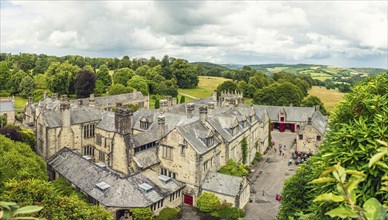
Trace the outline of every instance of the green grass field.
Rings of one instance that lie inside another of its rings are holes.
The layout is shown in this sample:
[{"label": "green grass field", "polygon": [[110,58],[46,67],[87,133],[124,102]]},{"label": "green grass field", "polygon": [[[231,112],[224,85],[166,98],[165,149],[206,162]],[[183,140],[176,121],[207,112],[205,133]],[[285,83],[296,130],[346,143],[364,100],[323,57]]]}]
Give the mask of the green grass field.
[{"label": "green grass field", "polygon": [[[214,91],[217,87],[217,86],[225,81],[230,80],[225,78],[220,77],[200,76],[199,77],[199,83],[197,87],[192,89],[179,89],[178,92],[190,95],[199,98],[203,98],[211,96]],[[187,98],[186,101],[187,103]]]},{"label": "green grass field", "polygon": [[27,103],[28,100],[19,96],[15,96],[15,108],[17,109],[21,109],[25,107]]},{"label": "green grass field", "polygon": [[337,103],[339,103],[343,98],[345,94],[340,92],[336,90],[331,89],[329,90],[324,87],[313,86],[312,89],[309,90],[309,95],[311,95],[319,97],[324,104],[325,108],[329,111],[332,111]]}]

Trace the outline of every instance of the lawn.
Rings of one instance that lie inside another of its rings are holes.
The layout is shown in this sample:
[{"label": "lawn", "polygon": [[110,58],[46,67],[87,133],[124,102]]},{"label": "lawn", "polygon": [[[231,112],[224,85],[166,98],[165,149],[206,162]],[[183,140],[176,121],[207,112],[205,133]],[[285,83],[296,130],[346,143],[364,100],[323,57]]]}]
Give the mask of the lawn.
[{"label": "lawn", "polygon": [[18,109],[23,109],[26,105],[28,100],[19,96],[15,96],[15,108]]},{"label": "lawn", "polygon": [[332,111],[335,105],[340,102],[343,98],[345,94],[340,92],[336,90],[331,89],[329,90],[324,87],[313,86],[312,89],[309,90],[309,95],[311,95],[319,97],[324,104],[325,108],[329,111]]},{"label": "lawn", "polygon": [[178,92],[181,93],[187,94],[198,98],[203,98],[211,96],[214,91],[217,87],[217,86],[225,81],[230,80],[225,78],[219,77],[203,76],[199,76],[199,83],[197,87],[192,89],[179,89]]}]

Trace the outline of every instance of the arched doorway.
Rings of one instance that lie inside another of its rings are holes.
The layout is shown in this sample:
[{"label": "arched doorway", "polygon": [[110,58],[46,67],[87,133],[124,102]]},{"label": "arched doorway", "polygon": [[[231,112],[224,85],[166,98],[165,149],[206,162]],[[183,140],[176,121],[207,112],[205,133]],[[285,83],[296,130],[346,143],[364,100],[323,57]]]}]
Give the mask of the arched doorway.
[{"label": "arched doorway", "polygon": [[130,210],[123,209],[125,210],[120,210],[116,211],[116,220],[132,220],[132,213],[128,211]]}]

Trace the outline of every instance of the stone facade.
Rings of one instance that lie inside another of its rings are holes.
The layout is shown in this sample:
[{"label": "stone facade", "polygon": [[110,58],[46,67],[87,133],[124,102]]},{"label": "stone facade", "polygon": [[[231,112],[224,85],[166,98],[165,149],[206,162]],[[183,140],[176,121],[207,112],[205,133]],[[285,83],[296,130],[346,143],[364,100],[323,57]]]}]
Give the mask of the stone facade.
[{"label": "stone facade", "polygon": [[[1,98],[0,101],[0,114],[1,116],[5,116],[7,120],[7,124],[13,125],[15,122],[15,117],[14,102],[14,98]],[[6,125],[1,125],[4,126]]]},{"label": "stone facade", "polygon": [[[175,207],[183,203],[196,206],[196,201],[205,182],[212,181],[207,179],[231,159],[248,164],[252,161],[257,152],[263,153],[268,149],[269,124],[273,110],[271,106],[249,106],[241,104],[238,97],[233,105],[218,107],[213,97],[197,100],[192,103],[177,104],[173,98],[167,98],[160,110],[139,109],[135,113],[120,102],[114,104],[115,112],[111,112],[109,108],[98,108],[98,102],[89,100],[88,106],[83,103],[73,104],[64,95],[61,99],[45,97],[38,105],[29,105],[35,114],[34,123],[36,127],[37,153],[48,161],[59,160],[58,155],[66,149],[100,166],[107,167],[109,171],[120,177],[132,181],[132,177],[145,174],[154,186],[159,181],[159,177],[170,179],[181,185],[179,193],[173,192],[165,194],[154,203],[144,203],[140,207],[150,207],[157,214],[163,207]],[[236,189],[234,195],[225,195],[218,193],[219,197],[230,202],[236,207],[243,208],[249,199],[250,186],[245,178],[238,179],[232,178]],[[115,212],[116,218],[130,213],[130,205],[114,207],[105,203],[104,207]],[[93,192],[91,186],[83,186],[68,173],[60,175],[79,188],[84,187],[87,195],[92,196]],[[242,146],[243,139],[247,141],[247,156],[243,159]],[[52,164],[51,168],[53,172],[60,172],[61,166]],[[311,120],[315,121],[322,117],[316,113]],[[290,113],[294,109],[288,109],[284,113],[299,115],[302,113]],[[303,130],[308,130],[308,125],[301,122]],[[93,197],[99,204],[104,202]],[[227,187],[229,182],[224,182]]]}]

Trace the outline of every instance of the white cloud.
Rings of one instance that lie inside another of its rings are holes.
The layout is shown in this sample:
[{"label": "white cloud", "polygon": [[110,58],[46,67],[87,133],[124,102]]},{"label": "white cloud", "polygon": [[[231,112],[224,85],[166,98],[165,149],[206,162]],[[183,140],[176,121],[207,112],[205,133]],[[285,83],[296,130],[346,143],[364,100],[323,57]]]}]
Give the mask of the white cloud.
[{"label": "white cloud", "polygon": [[16,1],[2,2],[1,11],[1,52],[42,52],[59,55],[71,54],[107,56],[152,56],[161,57],[165,54],[184,58],[194,61],[209,61],[223,63],[230,62],[234,63],[295,62],[301,63],[310,61],[359,66],[371,64],[376,65],[371,59],[378,58],[380,67],[388,68],[387,53],[388,43],[387,2],[284,2],[249,1],[245,2],[221,1],[202,1],[198,2],[174,1],[36,1]]}]

